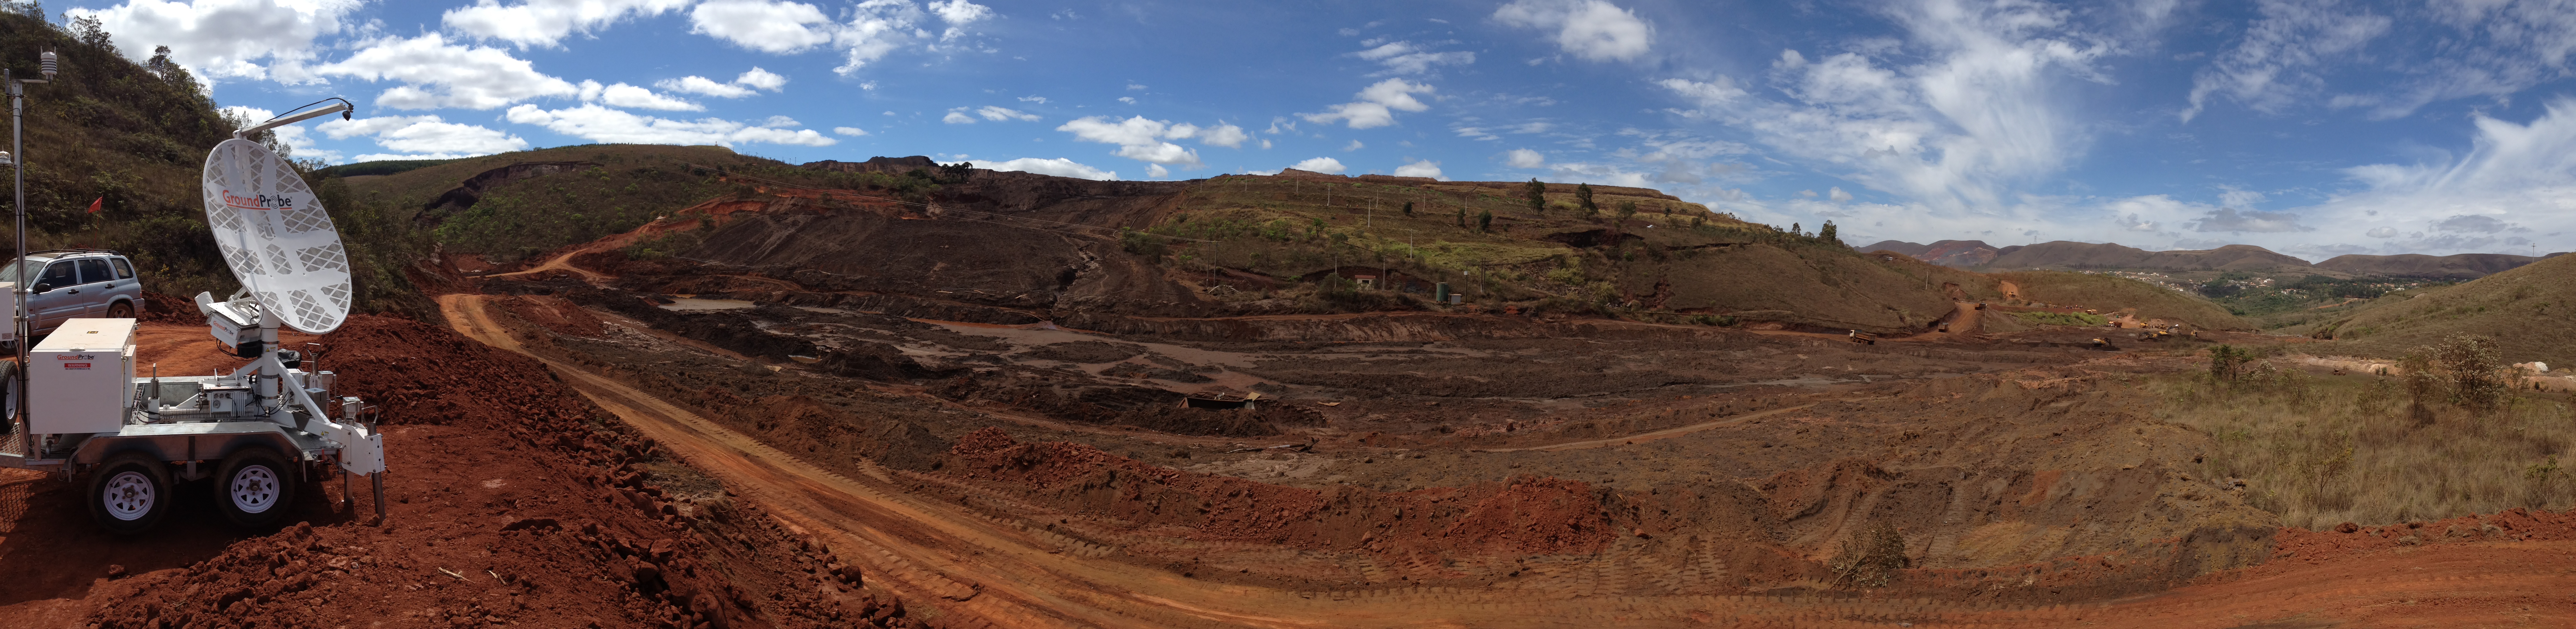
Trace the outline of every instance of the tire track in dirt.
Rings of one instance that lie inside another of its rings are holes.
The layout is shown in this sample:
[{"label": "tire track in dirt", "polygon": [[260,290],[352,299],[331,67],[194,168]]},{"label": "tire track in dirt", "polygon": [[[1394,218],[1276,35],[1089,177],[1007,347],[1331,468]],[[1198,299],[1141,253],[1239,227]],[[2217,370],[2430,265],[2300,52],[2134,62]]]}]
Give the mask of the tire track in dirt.
[{"label": "tire track in dirt", "polygon": [[[825,536],[842,556],[863,562],[870,585],[938,604],[953,627],[1024,627],[1667,626],[1696,625],[1836,627],[1938,626],[2049,627],[2076,625],[2119,627],[2234,627],[2285,620],[2327,627],[2348,620],[2436,624],[2531,622],[2534,618],[2576,618],[2576,603],[2563,595],[2576,587],[2576,542],[2480,542],[2375,554],[2294,568],[2269,567],[2262,576],[2214,575],[2199,585],[2126,599],[2033,607],[1961,601],[1734,595],[1625,595],[1622,591],[1657,579],[1637,571],[1650,565],[1605,555],[1588,565],[1562,565],[1539,591],[1520,588],[1399,587],[1349,591],[1301,592],[1194,580],[1163,570],[1103,559],[1110,553],[1067,552],[1061,541],[1039,538],[1016,523],[917,498],[894,489],[886,470],[868,466],[857,479],[828,472],[611,379],[546,360],[568,384],[685,458],[760,501],[788,523]],[[502,349],[528,353],[485,313],[480,295],[450,295],[439,298],[448,320],[467,336]],[[1695,577],[1710,578],[1726,571],[1710,557],[1699,559]]]},{"label": "tire track in dirt", "polygon": [[1816,403],[1801,405],[1741,414],[1723,419],[1625,436],[1569,442],[1545,445],[1505,448],[1485,448],[1485,452],[1506,452],[1528,450],[1552,451],[1595,448],[1613,445],[1625,445],[1679,436],[1775,415],[1812,408]]}]

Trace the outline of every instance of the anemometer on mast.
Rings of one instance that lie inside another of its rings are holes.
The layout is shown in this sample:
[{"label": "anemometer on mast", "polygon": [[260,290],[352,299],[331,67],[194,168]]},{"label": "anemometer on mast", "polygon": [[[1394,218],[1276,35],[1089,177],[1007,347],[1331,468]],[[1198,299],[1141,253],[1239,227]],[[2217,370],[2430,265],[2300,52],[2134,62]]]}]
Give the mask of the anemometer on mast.
[{"label": "anemometer on mast", "polygon": [[[87,480],[85,501],[100,526],[119,535],[144,532],[170,513],[178,482],[210,479],[223,519],[249,528],[273,527],[289,516],[298,487],[337,472],[343,482],[340,505],[355,508],[350,476],[369,476],[379,519],[385,516],[383,436],[376,431],[378,410],[358,398],[334,395],[337,373],[321,370],[315,358],[279,348],[280,327],[321,335],[341,327],[355,298],[347,252],[329,216],[297,169],[252,137],[271,129],[353,109],[345,99],[336,104],[279,117],[244,130],[211,148],[200,176],[206,222],[241,289],[223,300],[202,292],[194,298],[214,337],[249,364],[225,374],[136,377],[136,319],[70,318],[40,341],[32,337],[26,287],[3,283],[17,297],[10,314],[18,340],[18,363],[0,365],[11,385],[0,398],[10,420],[0,441],[0,466],[36,469]],[[19,280],[29,276],[22,183],[17,208]],[[25,84],[1,72],[17,121]],[[42,54],[46,77],[55,74],[54,52]],[[0,164],[16,165],[23,150],[0,155]]]}]

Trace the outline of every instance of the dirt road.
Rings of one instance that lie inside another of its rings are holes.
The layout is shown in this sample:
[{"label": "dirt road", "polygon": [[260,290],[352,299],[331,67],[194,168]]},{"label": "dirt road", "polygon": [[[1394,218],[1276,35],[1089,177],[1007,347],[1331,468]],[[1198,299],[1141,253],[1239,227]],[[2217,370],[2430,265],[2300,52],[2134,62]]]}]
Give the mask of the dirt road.
[{"label": "dirt road", "polygon": [[[828,540],[841,556],[860,560],[869,584],[937,605],[958,626],[1033,627],[1433,627],[1674,626],[1709,623],[1742,626],[1944,626],[2041,626],[2233,627],[2283,621],[2288,626],[2331,626],[2341,620],[2496,623],[2576,616],[2576,603],[2562,594],[2576,584],[2576,542],[2497,542],[2402,550],[2302,567],[2267,566],[2261,575],[2118,601],[2035,608],[1960,602],[1708,595],[1693,596],[1584,597],[1575,592],[1464,588],[1388,588],[1359,591],[1304,592],[1203,581],[1114,559],[1116,551],[1052,536],[1016,519],[993,519],[944,502],[921,499],[897,489],[898,475],[935,483],[935,479],[870,467],[857,479],[828,472],[614,380],[563,364],[547,363],[574,388],[740,492],[750,494],[783,518]],[[511,351],[526,352],[482,307],[483,295],[452,295],[439,298],[447,319],[468,337]]]}]

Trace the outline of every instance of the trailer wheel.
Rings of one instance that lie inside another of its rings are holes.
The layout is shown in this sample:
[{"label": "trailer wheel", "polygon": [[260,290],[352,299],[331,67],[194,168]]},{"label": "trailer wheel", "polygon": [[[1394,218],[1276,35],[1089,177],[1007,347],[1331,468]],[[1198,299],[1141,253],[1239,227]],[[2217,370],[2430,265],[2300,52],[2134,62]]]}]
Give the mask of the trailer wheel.
[{"label": "trailer wheel", "polygon": [[292,502],[295,483],[292,468],[272,450],[264,447],[241,449],[225,459],[216,478],[217,502],[226,518],[237,525],[256,528],[271,525],[283,518]]},{"label": "trailer wheel", "polygon": [[137,453],[129,453],[110,458],[93,473],[88,492],[90,507],[97,522],[111,533],[123,535],[139,533],[152,528],[169,510],[173,498],[168,470],[160,460]]}]

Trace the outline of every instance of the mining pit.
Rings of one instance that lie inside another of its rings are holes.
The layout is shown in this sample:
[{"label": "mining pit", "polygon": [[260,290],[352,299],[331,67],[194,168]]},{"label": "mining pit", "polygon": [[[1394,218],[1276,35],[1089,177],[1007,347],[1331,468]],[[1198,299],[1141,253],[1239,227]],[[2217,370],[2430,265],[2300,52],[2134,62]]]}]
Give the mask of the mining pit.
[{"label": "mining pit", "polygon": [[[627,260],[608,254],[631,235],[436,284],[473,289],[436,296],[443,325],[365,315],[314,341],[351,391],[388,407],[389,519],[324,478],[300,491],[294,526],[258,532],[211,526],[213,506],[184,501],[162,535],[120,539],[91,530],[73,488],[36,473],[0,475],[0,563],[23,577],[0,589],[0,626],[197,627],[565,626],[570,627],[1861,626],[2338,626],[2342,624],[2500,624],[2571,615],[2576,516],[2537,510],[2313,531],[2282,526],[2239,479],[2205,477],[2208,434],[2155,419],[2151,378],[2203,368],[2193,349],[2258,337],[2211,332],[2196,340],[2098,342],[2099,329],[1980,325],[1973,304],[1961,301],[1944,331],[1882,336],[1875,344],[1797,325],[1755,329],[1481,311],[1380,311],[1328,315],[1225,312],[1152,300],[1194,290],[1146,268],[1103,263],[1032,280],[1147,297],[1080,310],[1016,294],[944,299],[939,291],[853,286],[809,259],[769,265]],[[181,373],[234,367],[187,317],[160,313],[142,331],[147,360]],[[1076,242],[1042,253],[1079,267],[1089,245]]]}]

